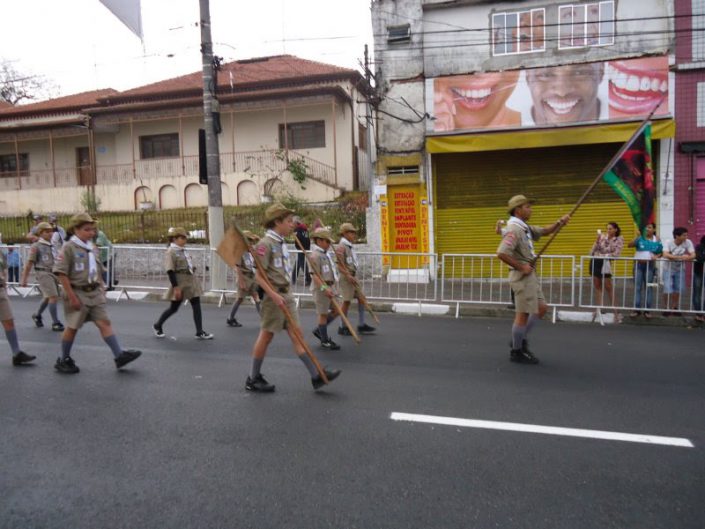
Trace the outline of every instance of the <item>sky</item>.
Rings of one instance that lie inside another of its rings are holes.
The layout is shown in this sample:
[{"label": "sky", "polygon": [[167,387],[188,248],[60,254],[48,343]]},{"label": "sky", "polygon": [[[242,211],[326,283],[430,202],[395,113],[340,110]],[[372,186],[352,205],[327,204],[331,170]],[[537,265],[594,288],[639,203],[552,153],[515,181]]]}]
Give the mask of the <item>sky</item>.
[{"label": "sky", "polygon": [[[3,28],[0,32],[0,59],[9,60],[19,73],[45,76],[57,86],[56,96],[107,88],[122,90],[201,70],[199,14],[199,0],[142,0],[143,43],[98,0],[22,0],[2,3]],[[358,61],[363,59],[365,43],[373,48],[369,0],[210,0],[214,52],[228,61],[285,53],[345,67],[360,69]]]}]

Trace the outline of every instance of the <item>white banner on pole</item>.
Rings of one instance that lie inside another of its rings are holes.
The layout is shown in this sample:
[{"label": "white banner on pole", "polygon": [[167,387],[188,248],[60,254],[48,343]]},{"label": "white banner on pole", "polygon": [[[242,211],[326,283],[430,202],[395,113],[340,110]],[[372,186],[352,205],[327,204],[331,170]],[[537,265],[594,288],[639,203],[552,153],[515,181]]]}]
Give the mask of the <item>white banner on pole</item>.
[{"label": "white banner on pole", "polygon": [[99,0],[104,5],[124,24],[136,35],[142,40],[143,34],[141,12],[141,0]]}]

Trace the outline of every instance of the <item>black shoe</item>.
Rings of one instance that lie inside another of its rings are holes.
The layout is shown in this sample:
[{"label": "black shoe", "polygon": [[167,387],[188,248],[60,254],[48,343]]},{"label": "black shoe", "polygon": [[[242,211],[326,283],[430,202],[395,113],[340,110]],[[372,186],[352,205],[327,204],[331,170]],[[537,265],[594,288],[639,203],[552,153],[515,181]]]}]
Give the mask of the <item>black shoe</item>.
[{"label": "black shoe", "polygon": [[[341,373],[341,371],[336,369],[332,370],[324,369],[324,371],[329,383],[336,379]],[[314,390],[317,390],[326,384],[326,383],[323,379],[320,374],[311,379]]]},{"label": "black shoe", "polygon": [[350,331],[347,327],[339,327],[338,332],[339,335],[346,336],[352,336],[351,332]]},{"label": "black shoe", "polygon": [[317,328],[313,330],[312,333],[316,338],[322,342],[323,342],[323,340],[319,329]]},{"label": "black shoe", "polygon": [[201,331],[197,333],[196,332],[195,338],[199,340],[209,340],[213,339],[214,335],[205,331]]},{"label": "black shoe", "polygon": [[241,324],[234,318],[230,319],[227,319],[226,322],[228,326],[235,327],[242,327],[242,324]]},{"label": "black shoe", "polygon": [[538,364],[539,361],[530,351],[523,349],[512,349],[510,352],[510,361],[519,363],[530,364]]},{"label": "black shoe", "polygon": [[57,358],[54,368],[59,372],[65,374],[75,374],[81,371],[70,356],[64,359]]},{"label": "black shoe", "polygon": [[328,341],[321,341],[321,347],[331,350],[339,350],[340,348],[341,347],[330,339],[326,340]]},{"label": "black shoe", "polygon": [[161,339],[165,337],[166,336],[164,332],[162,327],[157,325],[158,324],[154,324],[153,327],[153,332],[156,337]]},{"label": "black shoe", "polygon": [[127,364],[137,359],[141,355],[141,351],[135,350],[124,350],[119,356],[115,358],[115,364],[117,369],[121,368]]},{"label": "black shoe", "polygon": [[17,354],[12,357],[12,362],[13,366],[19,366],[31,362],[36,359],[36,356],[27,354],[21,351],[20,350]]},{"label": "black shoe", "polygon": [[260,392],[275,392],[275,385],[268,383],[262,374],[258,374],[254,379],[248,376],[246,380],[245,388],[247,391]]},{"label": "black shoe", "polygon": [[44,326],[42,316],[38,314],[32,314],[31,317],[37,327],[40,328]]},{"label": "black shoe", "polygon": [[365,334],[369,334],[374,333],[375,329],[375,328],[370,326],[366,324],[362,325],[358,325],[357,329],[359,333]]},{"label": "black shoe", "polygon": [[60,322],[57,322],[52,324],[51,330],[57,332],[61,332],[65,330],[65,329],[64,325]]}]

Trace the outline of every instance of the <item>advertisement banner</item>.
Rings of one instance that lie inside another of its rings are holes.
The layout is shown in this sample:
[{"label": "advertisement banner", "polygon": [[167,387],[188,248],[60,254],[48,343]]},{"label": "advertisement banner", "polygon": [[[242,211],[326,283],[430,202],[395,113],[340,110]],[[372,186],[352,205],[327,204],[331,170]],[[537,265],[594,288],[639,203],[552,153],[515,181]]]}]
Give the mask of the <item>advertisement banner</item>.
[{"label": "advertisement banner", "polygon": [[669,92],[669,72],[667,55],[630,59],[496,72],[488,72],[442,77],[427,80],[430,113],[435,119],[428,121],[428,132],[432,133],[479,130],[553,126],[643,119],[656,107],[655,118],[670,115],[668,96]]}]

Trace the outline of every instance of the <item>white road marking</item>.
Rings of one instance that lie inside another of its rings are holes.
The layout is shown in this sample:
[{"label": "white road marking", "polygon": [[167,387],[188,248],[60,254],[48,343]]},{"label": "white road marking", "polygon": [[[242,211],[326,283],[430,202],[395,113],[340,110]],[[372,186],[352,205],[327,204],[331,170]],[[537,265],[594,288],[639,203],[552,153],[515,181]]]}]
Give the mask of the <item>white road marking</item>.
[{"label": "white road marking", "polygon": [[491,421],[427,415],[392,412],[389,418],[396,421],[404,421],[476,428],[545,434],[618,441],[622,441],[680,447],[694,448],[691,441],[685,438],[670,437],[595,430],[569,428],[518,423]]}]

